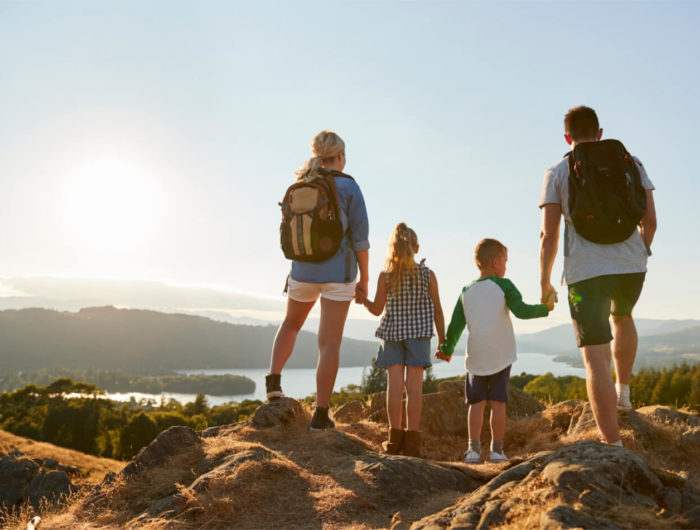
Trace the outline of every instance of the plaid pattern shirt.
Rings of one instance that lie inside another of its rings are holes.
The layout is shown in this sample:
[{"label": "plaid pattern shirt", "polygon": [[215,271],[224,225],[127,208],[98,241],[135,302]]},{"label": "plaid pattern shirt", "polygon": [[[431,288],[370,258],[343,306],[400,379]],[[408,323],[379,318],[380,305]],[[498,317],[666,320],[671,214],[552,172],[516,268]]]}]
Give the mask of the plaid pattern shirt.
[{"label": "plaid pattern shirt", "polygon": [[[429,293],[430,271],[422,262],[419,266],[402,276],[397,292],[392,292],[388,284],[387,300],[386,307],[375,335],[380,339],[395,341],[420,338],[429,338],[433,336],[434,305]],[[390,279],[385,275],[387,283]]]}]

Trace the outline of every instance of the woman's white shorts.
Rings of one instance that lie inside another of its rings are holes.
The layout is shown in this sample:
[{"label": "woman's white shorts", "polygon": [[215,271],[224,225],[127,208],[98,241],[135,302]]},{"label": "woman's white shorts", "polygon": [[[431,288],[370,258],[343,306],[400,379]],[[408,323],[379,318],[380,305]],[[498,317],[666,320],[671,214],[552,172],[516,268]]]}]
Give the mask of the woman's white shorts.
[{"label": "woman's white shorts", "polygon": [[319,297],[334,301],[350,301],[354,299],[356,282],[345,283],[337,282],[315,283],[296,281],[290,277],[288,280],[288,296],[292,299],[299,302],[311,302],[316,301]]}]

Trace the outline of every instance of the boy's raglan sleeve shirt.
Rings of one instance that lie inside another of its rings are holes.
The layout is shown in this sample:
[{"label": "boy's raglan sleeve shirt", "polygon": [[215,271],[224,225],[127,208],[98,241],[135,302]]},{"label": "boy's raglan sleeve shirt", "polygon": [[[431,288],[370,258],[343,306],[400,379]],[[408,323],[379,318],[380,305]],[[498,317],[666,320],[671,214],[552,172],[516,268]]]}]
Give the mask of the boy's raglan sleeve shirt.
[{"label": "boy's raglan sleeve shirt", "polygon": [[531,305],[523,302],[521,293],[519,291],[511,281],[505,278],[494,278],[494,280],[503,290],[507,306],[516,317],[522,319],[528,319],[545,317],[549,314],[549,310],[546,304],[537,304]]},{"label": "boy's raglan sleeve shirt", "polygon": [[440,349],[444,354],[452,356],[457,343],[463,332],[466,325],[462,296],[467,287],[465,287],[460,294],[452,314],[451,320],[447,330],[445,341],[440,345]]}]

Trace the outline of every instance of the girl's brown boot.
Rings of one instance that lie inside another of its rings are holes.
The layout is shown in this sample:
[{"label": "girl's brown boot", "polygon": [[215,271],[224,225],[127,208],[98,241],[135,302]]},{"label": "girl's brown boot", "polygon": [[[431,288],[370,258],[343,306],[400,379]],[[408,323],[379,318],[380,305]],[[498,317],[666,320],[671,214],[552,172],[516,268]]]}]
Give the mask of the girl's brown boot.
[{"label": "girl's brown boot", "polygon": [[404,443],[405,431],[400,429],[395,429],[391,428],[389,432],[389,439],[382,443],[382,447],[385,453],[394,455],[399,454],[402,448]]},{"label": "girl's brown boot", "polygon": [[403,447],[403,455],[410,456],[420,458],[421,438],[421,432],[408,430],[405,434],[404,442]]}]

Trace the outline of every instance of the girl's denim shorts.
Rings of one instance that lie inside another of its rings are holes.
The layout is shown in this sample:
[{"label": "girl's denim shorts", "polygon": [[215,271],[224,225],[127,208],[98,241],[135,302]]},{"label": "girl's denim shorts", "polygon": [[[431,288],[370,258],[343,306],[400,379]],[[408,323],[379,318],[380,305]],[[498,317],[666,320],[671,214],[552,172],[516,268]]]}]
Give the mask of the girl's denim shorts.
[{"label": "girl's denim shorts", "polygon": [[418,338],[398,341],[381,340],[378,352],[378,357],[375,364],[381,367],[387,367],[396,364],[426,368],[431,366],[430,338]]}]

